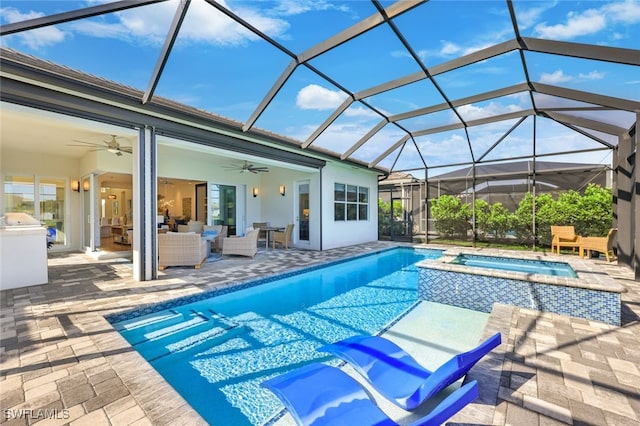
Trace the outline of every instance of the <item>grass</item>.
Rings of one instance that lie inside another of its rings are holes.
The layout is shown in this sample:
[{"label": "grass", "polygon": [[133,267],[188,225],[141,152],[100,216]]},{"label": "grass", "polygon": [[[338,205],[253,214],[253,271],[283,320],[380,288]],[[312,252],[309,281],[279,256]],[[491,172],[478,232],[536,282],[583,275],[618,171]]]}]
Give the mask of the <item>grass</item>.
[{"label": "grass", "polygon": [[519,244],[509,241],[478,241],[474,242],[470,240],[438,238],[436,239],[430,239],[428,242],[446,245],[452,245],[466,247],[489,248],[510,250],[523,251],[528,251],[541,252],[545,253],[550,252],[550,247],[546,246],[536,246],[534,250],[531,245]]}]

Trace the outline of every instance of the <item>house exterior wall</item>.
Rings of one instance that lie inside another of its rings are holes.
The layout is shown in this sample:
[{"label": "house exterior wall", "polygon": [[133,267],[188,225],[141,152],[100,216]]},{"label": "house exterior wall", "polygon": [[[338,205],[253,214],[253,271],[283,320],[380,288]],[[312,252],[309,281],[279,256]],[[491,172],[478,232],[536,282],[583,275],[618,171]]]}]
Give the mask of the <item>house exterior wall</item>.
[{"label": "house exterior wall", "polygon": [[[378,240],[378,213],[377,209],[378,191],[378,174],[335,162],[329,162],[323,170],[322,181],[322,249],[325,250],[350,245],[374,241]],[[335,221],[334,216],[334,183],[341,183],[361,186],[369,188],[368,221]]]}]

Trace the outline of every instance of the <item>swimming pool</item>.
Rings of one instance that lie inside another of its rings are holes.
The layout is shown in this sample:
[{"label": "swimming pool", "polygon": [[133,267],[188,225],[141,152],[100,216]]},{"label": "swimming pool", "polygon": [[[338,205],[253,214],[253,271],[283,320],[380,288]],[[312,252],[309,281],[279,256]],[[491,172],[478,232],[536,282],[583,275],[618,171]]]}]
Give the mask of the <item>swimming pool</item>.
[{"label": "swimming pool", "polygon": [[151,307],[141,311],[117,315],[109,318],[113,325],[130,343],[189,403],[210,424],[256,425],[264,423],[281,410],[281,404],[274,395],[259,386],[261,382],[290,369],[318,360],[327,361],[329,357],[314,350],[319,346],[360,333],[375,334],[417,302],[417,261],[440,258],[442,251],[399,248],[390,250],[275,280],[262,280],[247,284],[239,291],[220,291],[203,300],[187,303],[172,302],[169,306]]},{"label": "swimming pool", "polygon": [[538,259],[527,259],[504,257],[469,254],[460,254],[450,263],[464,265],[468,266],[485,268],[546,275],[577,278],[577,274],[568,263],[550,261]]}]

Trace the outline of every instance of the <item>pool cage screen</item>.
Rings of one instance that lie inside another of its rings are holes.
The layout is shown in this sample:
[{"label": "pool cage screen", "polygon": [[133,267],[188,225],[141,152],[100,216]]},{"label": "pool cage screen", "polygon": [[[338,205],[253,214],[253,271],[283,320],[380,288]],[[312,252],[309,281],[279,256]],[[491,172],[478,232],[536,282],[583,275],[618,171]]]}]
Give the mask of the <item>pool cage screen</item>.
[{"label": "pool cage screen", "polygon": [[[433,200],[443,195],[451,195],[459,198],[461,202],[474,206],[474,199],[481,199],[491,204],[499,202],[510,212],[514,213],[527,193],[537,196],[544,193],[549,194],[556,198],[560,193],[572,190],[582,193],[588,184],[592,183],[604,187],[611,187],[612,181],[611,168],[605,165],[595,164],[581,164],[534,161],[515,162],[485,165],[464,168],[427,179],[421,179],[409,174],[394,173],[379,182],[379,238],[383,240],[421,242],[433,242],[441,237],[436,228],[430,209]],[[473,242],[477,236],[473,224],[472,215],[466,239]],[[535,233],[535,221],[532,220],[531,229]]]}]

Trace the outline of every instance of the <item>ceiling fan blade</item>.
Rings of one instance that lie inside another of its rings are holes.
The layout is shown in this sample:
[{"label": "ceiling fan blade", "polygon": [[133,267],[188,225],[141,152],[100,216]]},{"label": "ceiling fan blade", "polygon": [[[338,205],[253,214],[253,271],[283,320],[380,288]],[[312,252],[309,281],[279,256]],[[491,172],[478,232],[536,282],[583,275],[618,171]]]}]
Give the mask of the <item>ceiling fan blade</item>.
[{"label": "ceiling fan blade", "polygon": [[66,144],[68,145],[66,146],[88,147],[86,146],[102,147],[102,145],[100,144],[76,140],[72,141],[80,144],[82,145],[70,144]]}]

